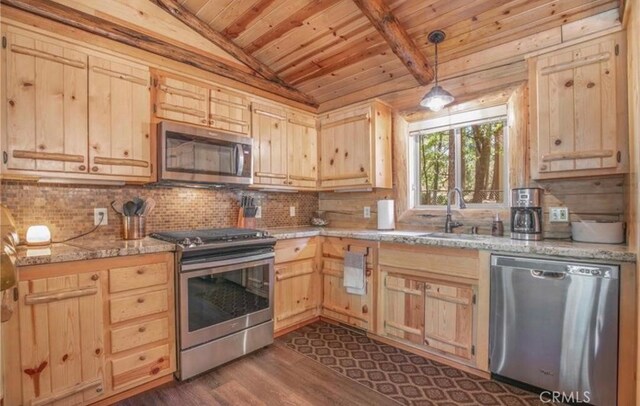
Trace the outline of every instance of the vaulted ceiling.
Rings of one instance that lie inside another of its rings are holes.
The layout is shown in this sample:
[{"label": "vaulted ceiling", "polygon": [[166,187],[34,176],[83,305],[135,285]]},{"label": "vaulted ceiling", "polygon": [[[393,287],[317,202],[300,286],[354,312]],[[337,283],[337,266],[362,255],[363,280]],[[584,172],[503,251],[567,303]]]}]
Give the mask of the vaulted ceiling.
[{"label": "vaulted ceiling", "polygon": [[[221,33],[251,55],[272,69],[282,79],[321,103],[385,82],[394,82],[399,90],[419,86],[418,82],[353,0],[179,0],[182,5],[215,30]],[[425,40],[429,32],[436,29],[443,29],[448,37],[439,47],[441,62],[460,57],[618,7],[618,0],[386,0],[385,2],[418,48],[429,61],[433,61],[434,47]]]}]

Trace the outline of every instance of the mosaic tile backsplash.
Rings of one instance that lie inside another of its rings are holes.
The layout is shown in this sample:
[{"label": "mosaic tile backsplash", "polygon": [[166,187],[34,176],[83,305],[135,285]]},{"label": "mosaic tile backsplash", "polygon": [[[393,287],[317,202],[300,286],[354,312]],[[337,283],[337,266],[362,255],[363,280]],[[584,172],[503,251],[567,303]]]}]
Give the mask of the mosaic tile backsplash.
[{"label": "mosaic tile backsplash", "polygon": [[[203,189],[153,186],[116,186],[46,185],[23,182],[3,182],[1,186],[0,202],[9,208],[16,221],[21,239],[24,238],[28,226],[36,224],[45,224],[51,229],[53,240],[62,240],[87,231],[93,228],[94,208],[108,208],[108,225],[100,226],[94,234],[98,237],[121,238],[122,219],[111,207],[111,202],[116,199],[126,201],[137,196],[144,198],[153,197],[157,203],[155,210],[147,220],[147,232],[181,230],[199,228],[226,227],[235,227],[237,222],[239,203],[242,194],[251,195],[262,208],[262,218],[257,219],[257,228],[302,226],[310,224],[311,217],[318,208],[318,197],[316,193],[270,193],[224,189]],[[296,217],[290,217],[289,211],[290,206],[296,207]]]}]

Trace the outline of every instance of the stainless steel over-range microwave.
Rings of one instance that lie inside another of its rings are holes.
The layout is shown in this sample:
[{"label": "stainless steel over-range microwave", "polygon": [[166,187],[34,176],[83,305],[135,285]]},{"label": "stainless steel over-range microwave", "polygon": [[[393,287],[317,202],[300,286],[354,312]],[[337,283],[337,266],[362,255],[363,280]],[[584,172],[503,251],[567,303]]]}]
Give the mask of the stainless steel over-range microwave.
[{"label": "stainless steel over-range microwave", "polygon": [[160,122],[158,126],[159,183],[188,183],[206,185],[248,185],[252,183],[252,138],[225,133],[201,127],[169,122]]}]

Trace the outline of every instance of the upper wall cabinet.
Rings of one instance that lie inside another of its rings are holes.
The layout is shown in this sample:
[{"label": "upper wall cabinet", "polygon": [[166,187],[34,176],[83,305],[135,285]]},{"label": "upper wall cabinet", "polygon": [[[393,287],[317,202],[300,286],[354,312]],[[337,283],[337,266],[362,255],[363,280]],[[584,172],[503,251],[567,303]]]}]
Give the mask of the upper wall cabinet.
[{"label": "upper wall cabinet", "polygon": [[243,95],[220,87],[202,84],[186,79],[179,79],[159,71],[155,76],[156,95],[154,109],[157,117],[165,119],[204,126],[246,136],[251,136],[251,115],[249,99]]},{"label": "upper wall cabinet", "polygon": [[531,58],[529,62],[531,143],[531,173],[533,179],[546,179],[615,174],[626,172],[628,163],[626,111],[626,60],[624,56],[625,44],[623,34],[614,34]]},{"label": "upper wall cabinet", "polygon": [[150,99],[149,72],[147,67],[92,50],[13,27],[3,27],[3,34],[7,39],[7,47],[2,51],[6,62],[2,106],[7,118],[2,133],[2,175],[7,178],[48,177],[86,180],[148,182],[152,176],[150,124]]},{"label": "upper wall cabinet", "polygon": [[253,141],[253,160],[254,184],[259,185],[271,185],[279,187],[288,186],[287,169],[287,134],[286,125],[287,119],[285,110],[278,106],[254,103],[252,111]]},{"label": "upper wall cabinet", "polygon": [[287,117],[288,172],[288,177],[289,185],[301,189],[314,189],[317,187],[318,171],[318,147],[317,142],[318,138],[316,117],[313,115],[289,111]]},{"label": "upper wall cabinet", "polygon": [[86,54],[57,41],[10,32],[6,36],[7,40],[6,57],[6,90],[4,103],[7,111],[7,129],[4,137],[3,162],[8,170],[86,173],[88,165],[87,80],[87,70],[88,58]]},{"label": "upper wall cabinet", "polygon": [[391,149],[391,108],[379,102],[371,102],[323,114],[320,118],[320,187],[324,190],[358,188],[392,188]]},{"label": "upper wall cabinet", "polygon": [[146,177],[151,175],[150,128],[150,100],[149,71],[147,67],[111,58],[90,56],[89,63],[89,143],[90,173]]}]

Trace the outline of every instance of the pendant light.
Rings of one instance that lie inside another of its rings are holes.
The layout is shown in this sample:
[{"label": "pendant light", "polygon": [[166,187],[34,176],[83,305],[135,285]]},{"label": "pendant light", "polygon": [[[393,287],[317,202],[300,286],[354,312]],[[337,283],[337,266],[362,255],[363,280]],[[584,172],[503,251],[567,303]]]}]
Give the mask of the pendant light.
[{"label": "pendant light", "polygon": [[435,112],[442,110],[443,107],[453,102],[454,98],[450,93],[438,85],[438,44],[442,42],[445,38],[445,33],[439,29],[431,32],[428,36],[428,41],[435,45],[435,85],[423,98],[420,103],[420,105],[429,109]]}]

